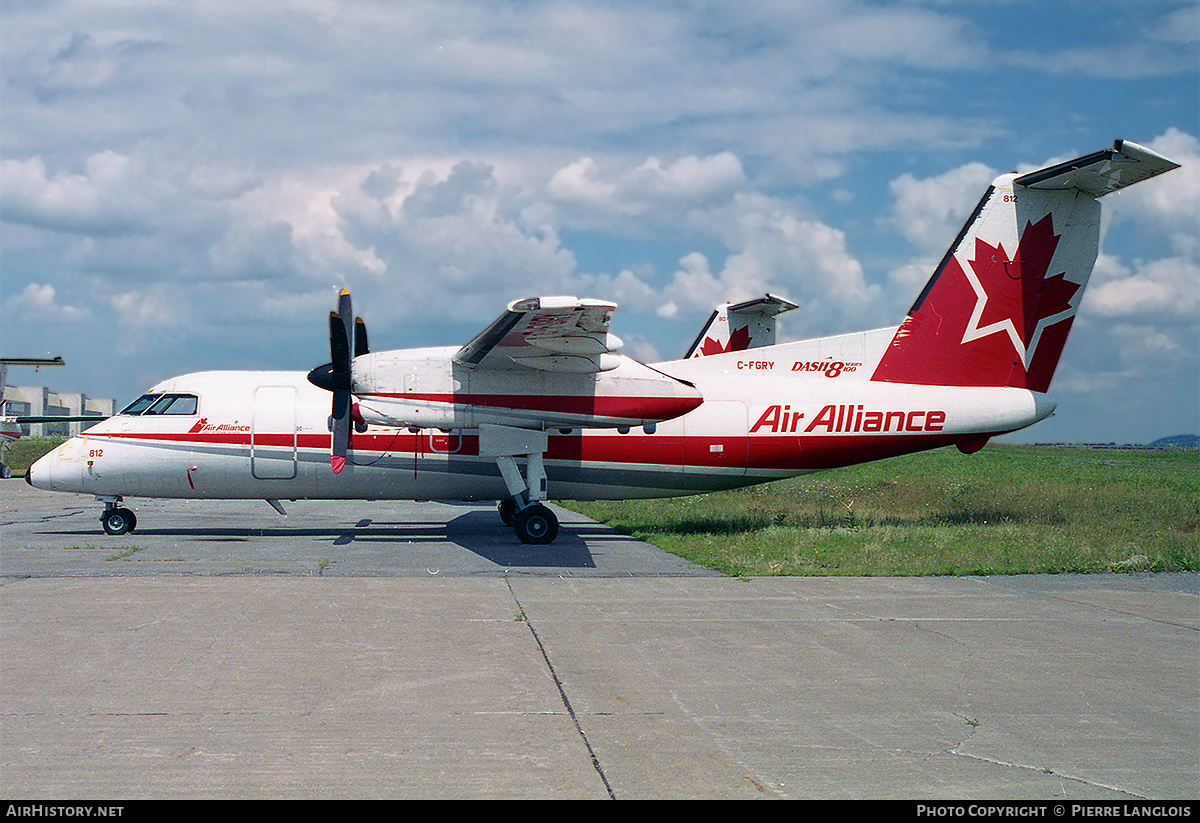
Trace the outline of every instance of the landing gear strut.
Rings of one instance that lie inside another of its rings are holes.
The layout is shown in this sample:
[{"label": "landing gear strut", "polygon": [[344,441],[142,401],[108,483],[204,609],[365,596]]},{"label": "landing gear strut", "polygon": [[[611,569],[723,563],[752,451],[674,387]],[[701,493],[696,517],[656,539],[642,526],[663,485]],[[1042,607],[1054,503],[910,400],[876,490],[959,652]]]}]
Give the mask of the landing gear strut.
[{"label": "landing gear strut", "polygon": [[[553,542],[558,533],[558,521],[553,512],[539,501],[545,499],[547,484],[543,456],[547,446],[547,435],[542,431],[486,424],[481,426],[480,443],[480,454],[495,457],[510,496],[499,503],[498,509],[501,520],[512,527],[518,538],[525,544],[545,545]],[[526,478],[522,476],[515,459],[519,456],[526,457]]]},{"label": "landing gear strut", "polygon": [[117,536],[132,532],[136,526],[136,517],[132,511],[127,508],[119,507],[120,498],[104,500],[105,509],[100,518],[105,533],[110,535]]}]

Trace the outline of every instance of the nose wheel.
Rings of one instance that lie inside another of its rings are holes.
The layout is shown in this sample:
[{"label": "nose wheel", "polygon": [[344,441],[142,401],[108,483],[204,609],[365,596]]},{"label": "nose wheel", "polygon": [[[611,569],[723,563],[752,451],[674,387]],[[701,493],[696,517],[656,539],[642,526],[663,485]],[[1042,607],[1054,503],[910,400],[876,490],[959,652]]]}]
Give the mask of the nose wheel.
[{"label": "nose wheel", "polygon": [[100,518],[103,529],[107,535],[119,536],[133,531],[136,525],[136,517],[132,511],[126,508],[118,507],[114,502],[106,502],[106,509]]}]

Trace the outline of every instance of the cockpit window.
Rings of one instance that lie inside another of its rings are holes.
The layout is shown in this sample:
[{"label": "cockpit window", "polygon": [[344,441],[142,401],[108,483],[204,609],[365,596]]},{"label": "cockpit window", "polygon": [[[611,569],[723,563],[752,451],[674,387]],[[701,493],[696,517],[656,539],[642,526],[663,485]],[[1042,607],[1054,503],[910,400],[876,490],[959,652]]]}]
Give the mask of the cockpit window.
[{"label": "cockpit window", "polygon": [[120,414],[127,415],[193,415],[197,414],[198,402],[197,396],[188,394],[144,394],[124,409]]},{"label": "cockpit window", "polygon": [[179,395],[167,394],[154,403],[143,413],[149,415],[195,415],[197,408],[197,397],[193,395]]},{"label": "cockpit window", "polygon": [[159,395],[147,394],[140,397],[120,412],[123,415],[139,415],[157,399]]}]

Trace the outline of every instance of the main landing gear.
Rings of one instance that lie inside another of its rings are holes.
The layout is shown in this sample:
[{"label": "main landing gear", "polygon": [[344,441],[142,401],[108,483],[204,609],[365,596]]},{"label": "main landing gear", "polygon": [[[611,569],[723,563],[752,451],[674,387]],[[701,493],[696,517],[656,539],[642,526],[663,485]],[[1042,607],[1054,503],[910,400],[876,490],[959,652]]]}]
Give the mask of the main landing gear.
[{"label": "main landing gear", "polygon": [[[518,538],[525,544],[543,545],[553,542],[558,533],[558,521],[553,512],[541,502],[545,498],[547,486],[543,457],[547,447],[547,434],[543,431],[485,424],[480,427],[480,455],[495,458],[510,496],[499,503],[498,510],[502,521],[513,528]],[[526,478],[522,476],[515,459],[523,455],[526,460]]]},{"label": "main landing gear", "polygon": [[527,504],[525,508],[520,509],[516,500],[509,497],[498,504],[498,512],[503,523],[513,528],[518,538],[525,544],[542,545],[552,543],[557,535],[559,526],[556,515],[546,506],[540,503]]},{"label": "main landing gear", "polygon": [[136,526],[136,517],[130,509],[116,505],[122,500],[118,498],[104,499],[105,509],[100,518],[105,533],[110,535],[117,536],[132,532]]}]

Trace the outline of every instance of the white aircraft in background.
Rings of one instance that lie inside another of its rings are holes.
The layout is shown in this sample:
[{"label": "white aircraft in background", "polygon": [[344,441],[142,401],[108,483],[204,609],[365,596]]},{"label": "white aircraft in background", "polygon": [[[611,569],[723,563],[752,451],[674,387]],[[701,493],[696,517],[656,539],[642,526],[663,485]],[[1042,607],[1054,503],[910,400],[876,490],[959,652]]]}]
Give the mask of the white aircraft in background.
[{"label": "white aircraft in background", "polygon": [[796,306],[775,296],[719,308],[684,359],[649,366],[620,354],[621,342],[609,332],[613,303],[562,297],[520,299],[464,347],[371,352],[346,290],[330,320],[332,362],[309,372],[211,372],[182,376],[159,384],[115,416],[63,444],[31,466],[26,480],[37,488],[94,495],[105,504],[103,529],[117,535],[134,528],[134,513],[119,505],[124,497],[265,499],[281,512],[283,499],[379,499],[498,501],[501,517],[525,543],[550,543],[559,529],[547,497],[578,500],[676,496],[727,489],[954,444],[966,454],[980,449],[990,438],[1040,422],[1056,408],[1047,391],[1098,252],[1101,196],[1179,166],[1132,142],[1116,141],[1113,148],[1026,174],[1004,174],[992,183],[899,327],[776,345],[775,316]]},{"label": "white aircraft in background", "polygon": [[[4,459],[12,443],[23,436],[22,425],[52,422],[56,423],[86,421],[95,422],[102,419],[96,415],[86,416],[0,416],[0,478],[7,478],[11,476],[11,470]],[[4,407],[4,396],[7,385],[7,370],[9,366],[65,366],[62,356],[53,358],[0,358],[0,412]]]}]

